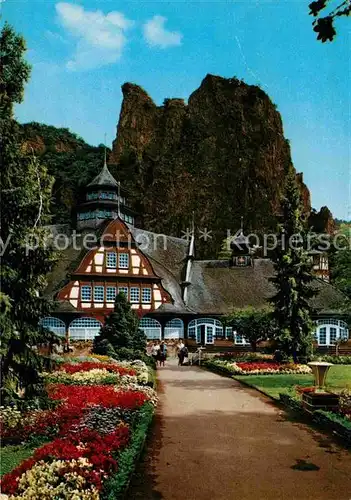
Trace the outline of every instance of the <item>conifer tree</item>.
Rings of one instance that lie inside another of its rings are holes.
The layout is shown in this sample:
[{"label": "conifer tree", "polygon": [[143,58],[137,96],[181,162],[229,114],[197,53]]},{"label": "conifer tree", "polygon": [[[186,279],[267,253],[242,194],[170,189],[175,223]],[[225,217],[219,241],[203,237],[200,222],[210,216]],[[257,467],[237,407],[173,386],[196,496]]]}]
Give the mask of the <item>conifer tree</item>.
[{"label": "conifer tree", "polygon": [[24,39],[15,33],[9,25],[5,24],[0,36],[1,53],[0,58],[1,71],[0,92],[0,127],[2,164],[1,187],[1,268],[0,272],[2,293],[0,298],[1,356],[1,387],[2,397],[10,396],[12,389],[23,389],[26,396],[32,397],[40,386],[39,372],[42,366],[42,358],[35,353],[34,346],[48,341],[48,332],[40,331],[38,327],[39,319],[48,313],[49,303],[41,296],[46,284],[45,276],[52,268],[54,261],[54,252],[47,243],[47,235],[44,225],[49,222],[49,205],[51,197],[52,180],[33,154],[28,157],[22,154],[17,124],[13,117],[13,105],[22,101],[24,88],[30,74],[30,68],[23,58],[26,49]]},{"label": "conifer tree", "polygon": [[146,345],[146,337],[143,331],[139,329],[139,321],[137,316],[131,307],[124,293],[119,293],[116,297],[114,310],[106,319],[105,324],[101,329],[99,335],[94,340],[94,352],[101,353],[105,353],[110,355],[114,353],[118,354],[122,349],[128,349],[131,351],[144,353]]},{"label": "conifer tree", "polygon": [[310,285],[313,278],[311,273],[313,264],[307,253],[307,228],[302,216],[301,202],[294,169],[290,167],[287,176],[284,195],[282,202],[282,221],[278,228],[278,245],[272,256],[275,270],[275,277],[270,279],[276,287],[276,294],[272,297],[271,302],[274,307],[273,316],[277,325],[276,339],[286,354],[293,356],[295,363],[298,356],[307,356],[312,344],[312,337],[313,323],[311,319],[311,308],[308,301],[316,294]]}]

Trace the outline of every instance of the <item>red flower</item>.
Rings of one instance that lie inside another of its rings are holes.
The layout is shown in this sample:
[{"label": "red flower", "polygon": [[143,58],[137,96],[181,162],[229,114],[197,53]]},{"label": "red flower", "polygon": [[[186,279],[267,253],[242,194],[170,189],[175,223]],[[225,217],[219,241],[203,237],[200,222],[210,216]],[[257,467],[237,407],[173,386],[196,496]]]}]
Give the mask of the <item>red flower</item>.
[{"label": "red flower", "polygon": [[[112,433],[106,436],[101,435],[95,431],[85,429],[81,432],[71,434],[64,438],[59,438],[37,449],[32,458],[25,461],[11,472],[5,475],[2,480],[2,491],[6,494],[15,494],[18,486],[18,480],[22,474],[33,467],[38,460],[49,461],[53,459],[70,460],[86,457],[94,466],[94,470],[87,469],[83,469],[77,466],[77,472],[88,479],[87,483],[95,485],[99,491],[102,487],[102,482],[103,476],[117,470],[117,462],[113,455],[116,451],[125,447],[129,441],[129,430],[127,426],[121,425]],[[66,471],[64,469],[61,472],[62,476]]]},{"label": "red flower", "polygon": [[238,362],[236,363],[238,367],[245,371],[264,370],[271,369],[276,370],[280,370],[284,369],[284,365],[272,362],[267,362],[263,361],[265,362]]},{"label": "red flower", "polygon": [[75,363],[76,364],[69,363],[65,363],[60,366],[60,371],[65,371],[66,373],[73,374],[77,372],[84,371],[89,371],[95,369],[105,369],[110,372],[114,373],[118,373],[122,376],[123,375],[136,375],[136,371],[133,369],[122,367],[114,363],[102,363],[86,361],[87,362]]}]

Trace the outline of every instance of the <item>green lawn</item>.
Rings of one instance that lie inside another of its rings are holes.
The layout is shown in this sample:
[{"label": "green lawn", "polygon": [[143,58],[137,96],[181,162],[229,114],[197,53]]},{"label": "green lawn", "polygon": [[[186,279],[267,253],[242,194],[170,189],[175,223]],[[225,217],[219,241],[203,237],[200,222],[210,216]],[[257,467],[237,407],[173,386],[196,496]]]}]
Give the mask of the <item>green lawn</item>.
[{"label": "green lawn", "polygon": [[[234,376],[238,381],[242,380],[256,388],[275,398],[279,399],[279,393],[290,393],[295,385],[306,386],[313,386],[313,375],[308,375],[288,374],[286,375],[263,375],[259,376],[251,375]],[[347,388],[351,389],[351,365],[335,365],[329,369],[327,380],[327,389],[338,391]]]},{"label": "green lawn", "polygon": [[12,470],[24,460],[30,457],[33,453],[35,448],[33,448],[26,446],[17,445],[15,446],[6,446],[0,449],[0,476],[4,475]]}]

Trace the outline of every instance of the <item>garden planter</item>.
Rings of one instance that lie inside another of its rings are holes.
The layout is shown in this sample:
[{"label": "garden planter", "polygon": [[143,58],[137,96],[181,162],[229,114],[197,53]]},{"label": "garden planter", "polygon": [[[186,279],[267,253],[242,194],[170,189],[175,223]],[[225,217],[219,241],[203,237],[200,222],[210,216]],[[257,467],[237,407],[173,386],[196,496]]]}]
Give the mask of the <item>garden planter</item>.
[{"label": "garden planter", "polygon": [[337,411],[339,402],[339,396],[335,394],[328,392],[318,392],[303,392],[302,396],[302,400],[303,406],[307,411],[312,412],[318,410],[333,411]]},{"label": "garden planter", "polygon": [[324,393],[324,388],[327,375],[328,372],[330,367],[333,366],[332,363],[322,362],[311,362],[307,364],[309,365],[312,370],[314,375],[315,380],[316,392],[320,391]]},{"label": "garden planter", "polygon": [[334,411],[338,411],[339,400],[339,396],[324,390],[326,378],[329,369],[332,364],[325,362],[312,362],[307,364],[312,368],[315,380],[315,390],[311,391],[303,392],[302,397],[302,402],[305,409],[310,412],[317,410]]}]

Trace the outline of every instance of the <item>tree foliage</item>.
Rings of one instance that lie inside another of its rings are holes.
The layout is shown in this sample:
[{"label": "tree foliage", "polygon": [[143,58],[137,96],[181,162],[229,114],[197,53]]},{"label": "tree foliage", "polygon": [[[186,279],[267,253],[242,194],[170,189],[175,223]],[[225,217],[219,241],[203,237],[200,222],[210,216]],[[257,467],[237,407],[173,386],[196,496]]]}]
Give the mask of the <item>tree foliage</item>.
[{"label": "tree foliage", "polygon": [[288,355],[292,355],[296,361],[297,355],[306,356],[312,343],[312,337],[313,323],[311,319],[311,308],[308,301],[316,294],[310,285],[313,278],[312,273],[312,262],[306,251],[307,237],[306,223],[303,219],[299,191],[296,183],[294,171],[290,168],[287,177],[284,196],[282,202],[282,222],[278,226],[278,245],[272,256],[276,275],[271,279],[276,288],[276,294],[272,297],[271,302],[274,308],[273,316],[277,325],[276,337],[281,347]]},{"label": "tree foliage", "polygon": [[271,309],[267,307],[259,309],[249,307],[247,308],[234,310],[232,314],[226,319],[226,324],[242,335],[251,345],[253,351],[256,352],[258,343],[271,338],[274,334],[274,322],[272,318]]},{"label": "tree foliage", "polygon": [[[317,39],[323,42],[329,41],[333,41],[336,35],[336,32],[334,24],[335,20],[339,17],[350,16],[351,10],[351,5],[350,0],[345,0],[340,3],[333,0],[315,0],[309,4],[310,11],[309,13],[315,17],[313,24],[313,29],[317,34]],[[334,4],[336,8],[333,8]]]},{"label": "tree foliage", "polygon": [[137,316],[131,307],[124,293],[119,293],[116,297],[114,310],[106,319],[105,324],[101,329],[99,335],[94,340],[94,352],[101,354],[118,355],[125,350],[129,350],[133,353],[145,353],[146,343],[146,337],[143,331],[139,329],[139,321]]},{"label": "tree foliage", "polygon": [[34,122],[20,125],[22,148],[27,151],[33,148],[47,166],[49,174],[54,178],[51,206],[52,217],[52,223],[71,223],[77,203],[81,201],[87,184],[95,177],[102,168],[104,156],[104,146],[93,147],[89,145],[81,138],[67,129],[50,126]]},{"label": "tree foliage", "polygon": [[351,300],[351,223],[342,223],[339,227],[336,241],[339,245],[332,247],[329,258],[331,276],[331,280],[334,286],[335,286],[340,290]]},{"label": "tree foliage", "polygon": [[48,244],[46,231],[43,226],[50,221],[49,208],[51,197],[52,178],[48,175],[45,167],[32,155],[22,155],[19,137],[19,128],[13,117],[13,103],[22,101],[25,83],[29,80],[30,66],[23,60],[26,49],[24,39],[15,33],[9,25],[5,24],[0,37],[2,73],[0,103],[1,108],[0,125],[2,160],[1,191],[1,222],[2,258],[0,275],[2,288],[0,317],[1,333],[1,389],[3,397],[10,394],[13,388],[22,388],[27,396],[33,395],[40,384],[39,372],[42,360],[35,352],[33,347],[48,340],[47,332],[38,330],[38,320],[49,311],[49,303],[41,296],[46,284],[45,277],[54,264],[54,253]]}]

